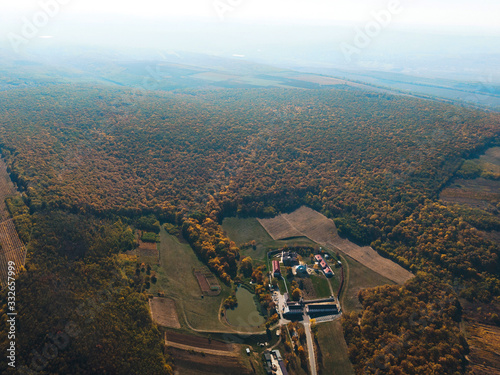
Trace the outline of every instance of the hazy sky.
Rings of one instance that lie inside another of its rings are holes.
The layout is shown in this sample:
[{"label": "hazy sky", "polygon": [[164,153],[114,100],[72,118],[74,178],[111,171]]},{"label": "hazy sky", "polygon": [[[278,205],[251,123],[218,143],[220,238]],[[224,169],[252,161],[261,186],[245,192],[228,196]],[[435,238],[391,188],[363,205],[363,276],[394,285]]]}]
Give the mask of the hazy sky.
[{"label": "hazy sky", "polygon": [[[389,1],[367,0],[218,0],[70,0],[0,0],[2,19],[14,17],[21,15],[29,16],[41,8],[41,3],[60,2],[61,13],[72,14],[124,14],[143,17],[166,18],[185,16],[202,17],[209,19],[220,20],[221,13],[225,21],[248,20],[284,20],[292,22],[304,22],[318,20],[341,21],[363,21],[369,19],[372,11],[387,9]],[[499,30],[500,0],[393,0],[401,6],[402,11],[394,22],[401,25],[452,25],[473,26],[484,29]]]},{"label": "hazy sky", "polygon": [[[255,61],[275,64],[304,65],[324,64],[337,67],[371,67],[375,69],[420,71],[431,69],[446,72],[459,71],[477,77],[483,74],[497,75],[500,70],[500,21],[500,0],[241,0],[0,0],[0,45],[8,52],[24,53],[32,49],[45,50],[49,47],[77,46],[128,48],[136,54],[138,47],[168,52],[187,51],[226,56],[244,56]],[[358,31],[371,26],[374,31],[366,44],[359,42]]]}]

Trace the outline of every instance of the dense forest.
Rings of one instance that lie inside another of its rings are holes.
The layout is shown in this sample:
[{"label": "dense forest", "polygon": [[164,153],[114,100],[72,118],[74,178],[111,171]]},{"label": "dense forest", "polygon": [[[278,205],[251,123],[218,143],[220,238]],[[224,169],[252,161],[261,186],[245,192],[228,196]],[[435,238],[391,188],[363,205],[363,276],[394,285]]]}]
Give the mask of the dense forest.
[{"label": "dense forest", "polygon": [[[16,286],[17,294],[16,304],[18,313],[16,344],[19,361],[16,369],[8,368],[5,360],[1,362],[0,373],[75,374],[143,374],[146,365],[150,374],[172,374],[172,369],[163,353],[162,334],[154,327],[146,304],[147,296],[138,292],[133,280],[136,264],[121,252],[135,247],[135,238],[128,226],[119,221],[114,222],[80,214],[57,211],[39,211],[31,216],[31,222],[23,221],[24,229],[31,231],[29,258],[26,265],[26,271],[17,280]],[[5,314],[6,299],[2,298],[2,315],[0,330],[7,332],[7,318]],[[1,348],[8,347],[7,336],[2,336]]]},{"label": "dense forest", "polygon": [[[185,90],[171,93],[130,91],[100,87],[63,85],[46,88],[18,89],[0,93],[0,147],[13,180],[21,191],[25,206],[15,221],[22,236],[30,238],[28,271],[21,281],[27,296],[37,294],[44,284],[34,281],[48,274],[55,278],[69,277],[72,290],[57,297],[67,309],[90,291],[79,280],[95,271],[102,280],[110,280],[119,253],[130,246],[126,223],[137,223],[147,217],[181,226],[184,236],[216,275],[227,285],[234,279],[240,259],[238,249],[224,234],[219,224],[226,215],[271,216],[305,204],[334,219],[341,235],[361,244],[371,244],[376,250],[414,272],[423,271],[437,276],[471,301],[496,302],[500,294],[499,245],[479,235],[475,227],[484,223],[480,216],[465,215],[459,208],[440,204],[437,195],[461,167],[464,160],[484,150],[500,134],[500,116],[443,103],[349,89],[294,90],[280,89]],[[118,324],[106,324],[106,330],[114,339],[107,343],[111,354],[123,349],[113,342],[126,341],[139,352],[148,343],[146,336],[134,335],[135,342],[119,336],[128,332],[148,332],[148,341],[157,336],[148,318],[142,327],[130,326],[138,322],[126,315],[145,314],[141,297],[131,280],[109,304],[130,310]],[[456,331],[450,328],[445,334],[452,338],[452,347],[435,349],[459,360],[442,366],[460,371],[463,348]],[[418,285],[406,284],[398,315],[422,302]],[[399,298],[395,286],[361,296],[366,310],[378,300]],[[95,342],[72,352],[92,356],[102,343]],[[33,329],[30,340],[42,346],[44,329]],[[433,290],[449,290],[433,280],[425,282]],[[149,351],[147,361],[161,356],[159,348]],[[357,367],[366,365],[356,353],[351,353]],[[113,320],[112,308],[98,324]],[[62,308],[62,318],[78,319]],[[32,313],[44,308],[42,303],[31,308]],[[163,357],[161,371],[170,371]],[[354,341],[353,324],[346,328]],[[120,326],[129,328],[119,332],[109,331]],[[120,365],[134,366],[133,359]],[[80,366],[96,366],[91,360]],[[383,344],[376,342],[370,351]],[[49,225],[62,225],[58,230]],[[77,228],[68,233],[66,227]]]},{"label": "dense forest", "polygon": [[[448,278],[478,279],[482,282],[499,269],[497,259],[498,246],[476,237],[467,222],[460,221],[460,215],[435,205],[436,195],[463,163],[463,159],[483,149],[499,132],[498,116],[434,102],[352,90],[223,90],[174,93],[145,93],[132,97],[124,90],[61,86],[50,90],[36,89],[2,93],[0,124],[1,147],[14,180],[24,191],[25,200],[32,213],[46,208],[67,210],[75,213],[114,214],[133,217],[154,213],[160,220],[183,224],[186,218],[194,215],[190,231],[195,230],[199,214],[210,219],[199,223],[211,238],[195,246],[207,260],[214,259],[218,274],[224,279],[234,275],[236,252],[226,239],[224,247],[214,243],[216,232],[211,223],[229,215],[270,215],[306,204],[334,218],[341,234],[359,243],[370,244],[412,270],[425,269],[429,258],[434,258],[430,265]],[[436,238],[426,232],[427,250],[422,252],[404,232],[417,230],[440,233],[444,230],[451,232],[436,249]],[[450,221],[442,224],[428,219],[415,228],[414,217],[428,217],[431,212]],[[488,294],[498,294],[494,285],[488,285]],[[460,236],[464,237],[458,248],[453,241]],[[485,246],[489,251],[477,254]]]},{"label": "dense forest", "polygon": [[465,356],[468,350],[465,338],[460,334],[458,324],[461,318],[461,308],[455,293],[437,279],[428,275],[420,274],[402,286],[385,286],[361,291],[359,297],[364,309],[360,318],[356,312],[343,315],[343,324],[346,333],[345,337],[349,347],[349,355],[357,374],[424,374],[435,375],[465,373]]}]

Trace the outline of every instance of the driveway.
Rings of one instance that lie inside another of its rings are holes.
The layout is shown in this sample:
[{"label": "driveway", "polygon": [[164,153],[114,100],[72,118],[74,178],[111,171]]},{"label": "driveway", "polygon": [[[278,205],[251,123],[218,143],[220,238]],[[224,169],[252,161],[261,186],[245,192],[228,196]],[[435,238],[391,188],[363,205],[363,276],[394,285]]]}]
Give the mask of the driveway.
[{"label": "driveway", "polygon": [[311,371],[311,375],[317,375],[314,347],[313,340],[309,318],[305,312],[304,313],[304,326],[306,335],[307,347],[309,356],[309,360]]}]

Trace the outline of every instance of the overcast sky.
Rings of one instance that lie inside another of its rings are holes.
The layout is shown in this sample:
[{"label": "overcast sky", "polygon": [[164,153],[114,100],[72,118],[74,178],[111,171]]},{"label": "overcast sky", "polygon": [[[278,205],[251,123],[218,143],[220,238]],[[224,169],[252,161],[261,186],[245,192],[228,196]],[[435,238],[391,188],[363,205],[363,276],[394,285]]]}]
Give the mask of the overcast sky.
[{"label": "overcast sky", "polygon": [[[389,1],[371,0],[208,0],[59,0],[0,0],[2,19],[17,17],[21,15],[29,16],[41,8],[41,3],[49,3],[55,1],[61,3],[61,12],[68,14],[102,14],[115,15],[120,14],[156,18],[189,17],[201,17],[219,20],[222,13],[225,21],[248,20],[285,20],[291,22],[303,22],[323,20],[346,22],[368,20],[371,12],[387,9]],[[471,26],[483,29],[499,30],[500,1],[496,0],[392,0],[400,4],[402,11],[394,21],[398,25]]]},{"label": "overcast sky", "polygon": [[[423,69],[433,59],[434,70],[472,72],[475,77],[486,72],[497,75],[500,68],[500,0],[174,0],[0,0],[0,44],[7,53],[17,49],[22,53],[31,49],[46,50],[50,46],[76,46],[128,48],[135,53],[139,47],[164,51],[187,51],[226,56],[241,56],[265,63],[299,65],[326,64],[330,66],[370,66],[388,69]],[[371,25],[374,32],[366,45],[359,45],[358,30],[364,30]]]}]

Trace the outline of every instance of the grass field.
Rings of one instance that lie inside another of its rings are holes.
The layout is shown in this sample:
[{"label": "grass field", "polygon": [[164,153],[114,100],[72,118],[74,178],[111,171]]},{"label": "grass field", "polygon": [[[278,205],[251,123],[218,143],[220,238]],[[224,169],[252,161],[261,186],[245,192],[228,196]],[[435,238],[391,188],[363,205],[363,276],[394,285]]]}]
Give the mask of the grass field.
[{"label": "grass field", "polygon": [[319,374],[324,375],[354,375],[354,371],[348,357],[347,346],[344,339],[342,327],[340,319],[330,322],[318,324],[318,340],[322,355],[322,360],[320,364],[318,364]]},{"label": "grass field", "polygon": [[487,325],[475,322],[476,323],[465,323],[467,340],[470,347],[470,352],[468,356],[470,361],[471,369],[474,373],[496,375],[500,374],[500,358],[498,348],[500,348],[500,327],[489,325]]},{"label": "grass field", "polygon": [[164,327],[177,328],[181,328],[179,321],[174,301],[167,298],[155,297],[149,300],[149,304],[152,315],[153,321],[157,324]]},{"label": "grass field", "polygon": [[[278,286],[281,293],[284,294],[286,291],[287,290],[285,286],[285,281],[281,278],[279,278],[278,281]],[[288,283],[286,286],[288,287]]]},{"label": "grass field", "polygon": [[243,218],[231,217],[224,219],[222,224],[223,230],[227,233],[228,237],[238,245],[244,244],[254,240],[256,241],[256,249],[248,248],[241,249],[240,252],[242,257],[250,256],[253,259],[265,260],[268,250],[273,249],[278,249],[288,245],[317,246],[314,242],[304,237],[293,238],[285,240],[273,240],[272,238],[262,226],[256,218]]},{"label": "grass field", "polygon": [[[484,155],[482,155],[477,159],[466,160],[462,169],[466,171],[471,168],[477,170],[481,176],[471,179],[456,178],[440,193],[440,197],[444,202],[463,204],[473,207],[495,212],[497,203],[500,201],[500,181],[498,178],[500,175],[500,147],[492,147],[485,151]],[[466,165],[470,167],[463,167]]]},{"label": "grass field", "polygon": [[500,180],[490,180],[479,177],[471,180],[460,179],[456,179],[446,188],[441,192],[440,197],[444,202],[463,204],[468,205],[474,208],[488,209],[488,207],[493,209],[500,200]]},{"label": "grass field", "polygon": [[232,344],[196,335],[188,334],[181,333],[176,331],[171,330],[166,332],[167,345],[170,344],[175,343],[183,345],[200,349],[208,349],[214,351],[226,352],[229,356],[233,352],[235,348]]},{"label": "grass field", "polygon": [[499,166],[500,166],[500,147],[492,147],[487,150],[486,150],[484,155],[480,156],[480,160],[481,159],[487,162],[495,164]]},{"label": "grass field", "polygon": [[[331,295],[330,288],[328,283],[328,279],[323,275],[320,275],[316,276],[314,275],[310,277],[316,293],[317,298],[329,297]],[[334,291],[335,293],[335,288]]]},{"label": "grass field", "polygon": [[343,309],[347,311],[360,310],[361,306],[357,296],[359,291],[363,289],[382,285],[395,284],[394,282],[386,278],[366,267],[360,263],[349,257],[345,256],[348,266],[348,274],[349,272],[347,287],[344,291],[344,296],[341,300],[343,303]]},{"label": "grass field", "polygon": [[329,264],[331,268],[334,273],[334,276],[331,278],[329,280],[332,286],[333,291],[335,296],[337,297],[337,293],[340,285],[341,279],[341,270],[340,268],[336,268],[331,264]]},{"label": "grass field", "polygon": [[473,163],[477,165],[481,170],[482,174],[494,176],[500,176],[500,147],[492,147],[485,151],[486,152],[477,159],[468,160],[469,163]]},{"label": "grass field", "polygon": [[159,290],[163,290],[166,296],[176,301],[177,312],[182,326],[186,328],[184,313],[190,325],[195,329],[210,330],[227,330],[227,327],[220,323],[218,317],[220,305],[223,299],[230,295],[227,286],[221,285],[222,291],[219,296],[215,297],[202,296],[202,292],[196,279],[192,272],[193,268],[202,268],[206,266],[199,260],[191,247],[185,243],[180,243],[177,238],[169,234],[162,228],[160,234],[161,241],[159,245],[160,257],[160,266],[153,266],[153,270],[157,273],[158,279],[157,284],[151,284],[150,292],[156,295]]}]

